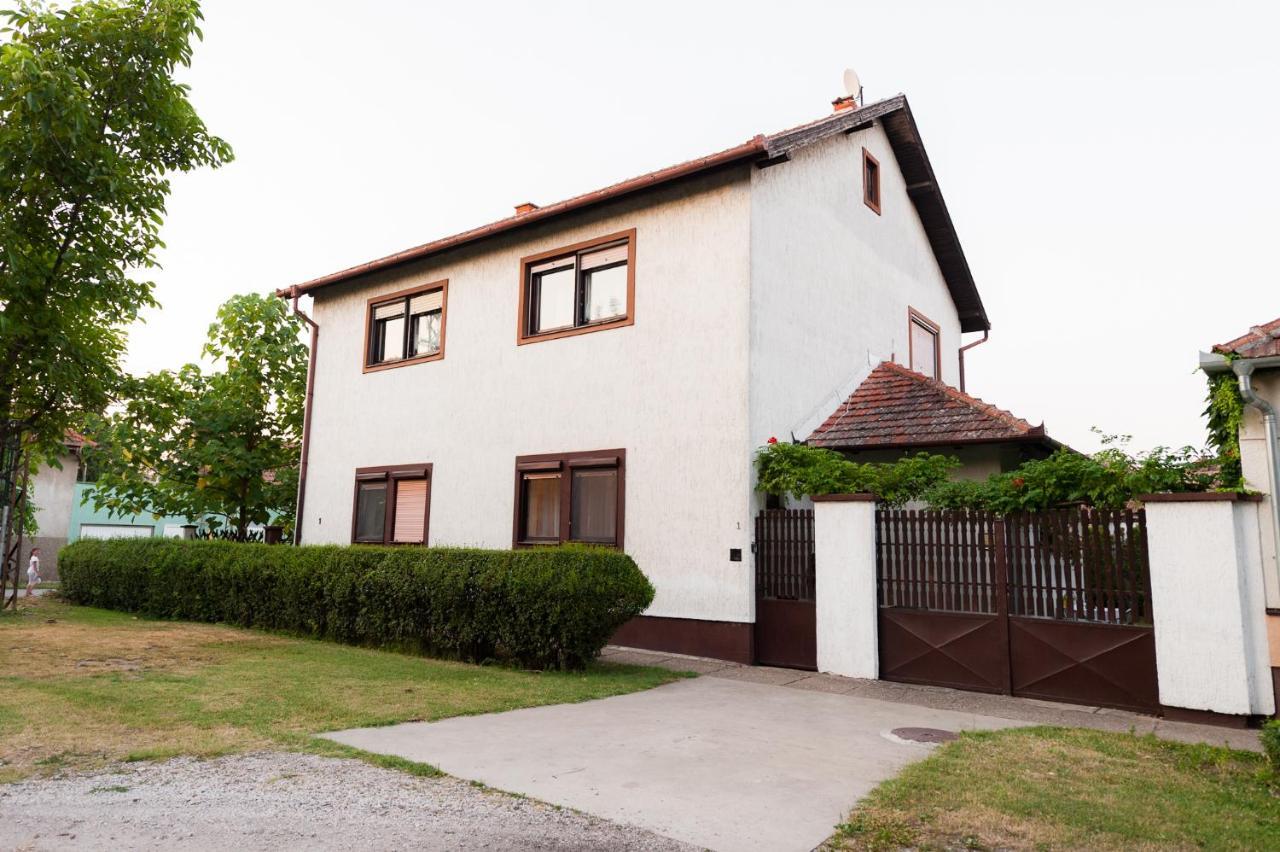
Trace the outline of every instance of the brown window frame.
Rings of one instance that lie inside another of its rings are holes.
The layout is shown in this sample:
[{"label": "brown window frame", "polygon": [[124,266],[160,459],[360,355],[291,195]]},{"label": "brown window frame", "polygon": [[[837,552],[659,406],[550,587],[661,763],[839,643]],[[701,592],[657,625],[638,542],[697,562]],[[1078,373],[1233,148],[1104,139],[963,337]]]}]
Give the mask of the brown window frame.
[{"label": "brown window frame", "polygon": [[881,187],[881,173],[879,160],[871,154],[867,148],[862,147],[862,168],[863,196],[864,204],[878,215],[882,214],[881,205],[882,200]]},{"label": "brown window frame", "polygon": [[[553,546],[573,541],[571,528],[572,498],[572,473],[573,469],[613,468],[617,469],[617,485],[615,531],[615,540],[612,544],[594,541],[580,542],[623,550],[624,544],[626,450],[619,448],[590,451],[516,456],[514,478],[513,547]],[[557,470],[561,475],[559,502],[560,527],[557,539],[529,539],[522,535],[523,512],[522,507],[524,474]]]},{"label": "brown window frame", "polygon": [[[368,373],[444,359],[448,313],[448,278],[430,283],[371,297],[366,301],[364,340],[362,361],[364,373]],[[376,362],[372,360],[374,322],[373,317],[374,309],[391,302],[405,300],[405,338],[406,352],[412,324],[408,311],[408,301],[414,297],[436,290],[441,290],[440,348],[437,352],[424,355],[419,355],[386,362]]]},{"label": "brown window frame", "polygon": [[[432,483],[432,463],[422,463],[356,468],[354,478],[350,543],[382,546],[428,546]],[[427,484],[423,523],[423,539],[422,543],[393,541],[395,518],[395,500],[399,482],[407,480],[425,480]],[[363,482],[386,482],[388,486],[382,541],[365,541],[357,539],[357,531],[360,487]]]},{"label": "brown window frame", "polygon": [[908,307],[908,369],[916,370],[915,364],[914,341],[914,326],[918,325],[931,333],[934,339],[934,378],[940,381],[942,376],[941,363],[942,350],[940,325],[936,323],[916,309]]},{"label": "brown window frame", "polygon": [[[627,230],[524,257],[520,261],[519,307],[517,321],[517,345],[556,339],[634,325],[635,314],[636,229]],[[625,316],[591,323],[580,322],[582,309],[582,272],[580,265],[575,271],[575,326],[539,333],[531,332],[533,303],[532,294],[533,281],[530,269],[534,265],[571,256],[577,256],[613,243],[625,242],[627,246],[627,303]]]}]

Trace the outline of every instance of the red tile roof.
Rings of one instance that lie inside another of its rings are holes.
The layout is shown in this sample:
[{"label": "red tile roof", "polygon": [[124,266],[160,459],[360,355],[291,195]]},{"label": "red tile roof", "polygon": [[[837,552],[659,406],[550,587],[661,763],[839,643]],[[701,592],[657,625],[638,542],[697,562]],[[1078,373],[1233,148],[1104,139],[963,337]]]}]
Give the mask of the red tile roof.
[{"label": "red tile roof", "polygon": [[1045,435],[1044,425],[1035,427],[1008,412],[893,362],[885,361],[875,368],[863,383],[827,419],[807,440],[811,445],[836,449],[898,448],[1014,441],[1040,443],[1054,448],[1058,445]]},{"label": "red tile roof", "polygon": [[1245,358],[1256,358],[1280,355],[1280,317],[1268,323],[1251,328],[1248,333],[1228,342],[1215,346],[1213,351],[1224,354],[1236,354]]},{"label": "red tile roof", "polygon": [[66,429],[64,435],[63,444],[69,448],[73,449],[77,449],[85,446],[96,447],[96,443],[73,429]]}]

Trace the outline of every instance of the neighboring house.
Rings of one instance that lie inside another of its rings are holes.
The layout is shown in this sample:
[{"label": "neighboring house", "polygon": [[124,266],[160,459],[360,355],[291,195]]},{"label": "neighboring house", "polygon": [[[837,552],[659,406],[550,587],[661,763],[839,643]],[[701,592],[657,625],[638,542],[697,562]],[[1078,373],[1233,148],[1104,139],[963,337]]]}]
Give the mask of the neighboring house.
[{"label": "neighboring house", "polygon": [[1009,471],[1030,460],[1045,458],[1063,445],[1048,437],[1043,424],[1033,427],[1026,421],[944,383],[888,360],[876,366],[807,438],[808,444],[840,451],[860,462],[893,461],[904,453],[931,452],[956,457],[963,465],[953,474],[959,478],[984,480],[991,475]]},{"label": "neighboring house", "polygon": [[1246,487],[1261,495],[1257,527],[1265,596],[1267,634],[1271,671],[1276,694],[1280,697],[1280,555],[1275,544],[1280,536],[1280,515],[1275,497],[1280,485],[1280,446],[1277,442],[1276,410],[1280,408],[1280,317],[1265,324],[1255,326],[1242,336],[1214,347],[1210,353],[1201,353],[1201,367],[1208,373],[1234,372],[1246,403],[1239,433],[1241,467]]},{"label": "neighboring house", "polygon": [[30,484],[31,497],[36,507],[35,517],[37,528],[36,536],[24,540],[19,562],[24,580],[31,549],[40,547],[42,576],[48,580],[57,579],[57,551],[69,541],[71,506],[76,496],[76,486],[82,448],[89,442],[81,435],[68,429],[63,442],[63,450],[58,459],[60,468],[48,463],[40,465]]},{"label": "neighboring house", "polygon": [[95,487],[92,476],[81,457],[83,447],[91,443],[83,436],[69,430],[64,440],[64,452],[59,458],[61,469],[46,463],[39,468],[32,482],[32,497],[36,506],[37,535],[25,541],[21,562],[23,574],[32,546],[41,548],[42,577],[47,580],[57,580],[57,553],[61,547],[80,538],[98,538],[166,536],[181,536],[181,526],[191,522],[181,517],[162,517],[158,519],[149,514],[139,515],[112,516],[105,510],[94,510],[91,499],[87,506],[83,500]]},{"label": "neighboring house", "polygon": [[[753,519],[765,501],[754,489],[753,452],[773,435],[807,437],[876,366],[888,360],[954,385],[961,375],[961,334],[987,331],[990,325],[906,99],[899,96],[862,107],[845,97],[826,118],[548,206],[520,205],[512,217],[279,291],[281,297],[311,296],[318,329],[312,357],[314,395],[303,445],[301,537],[306,543],[385,543],[509,547],[577,540],[617,546],[633,556],[658,590],[651,609],[616,637],[629,644],[751,661],[755,595],[751,554]],[[983,418],[1000,422],[996,456],[974,463],[992,471],[1052,443],[1017,419],[983,407]],[[918,406],[981,406],[930,383]],[[976,443],[948,433],[924,447]]]}]

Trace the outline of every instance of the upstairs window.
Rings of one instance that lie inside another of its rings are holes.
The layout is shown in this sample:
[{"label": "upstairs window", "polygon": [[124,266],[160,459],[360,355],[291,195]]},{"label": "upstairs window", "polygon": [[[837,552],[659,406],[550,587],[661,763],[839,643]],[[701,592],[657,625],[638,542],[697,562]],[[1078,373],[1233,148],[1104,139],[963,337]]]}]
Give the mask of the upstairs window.
[{"label": "upstairs window", "polygon": [[881,214],[881,200],[880,169],[878,161],[867,149],[863,147],[863,177],[864,203],[878,215]]},{"label": "upstairs window", "polygon": [[518,457],[516,461],[516,513],[513,540],[516,545],[554,544],[567,541],[574,541],[621,547],[623,539],[623,507],[625,450],[619,449],[581,453],[556,454]]},{"label": "upstairs window", "polygon": [[352,531],[352,542],[357,543],[426,545],[430,499],[430,464],[422,465],[367,468],[357,469],[356,476]]},{"label": "upstairs window", "polygon": [[443,358],[447,280],[416,288],[370,299],[368,309],[365,371]]},{"label": "upstairs window", "polygon": [[520,321],[518,344],[632,324],[634,308],[634,259],[635,231],[630,231],[524,258],[521,265]]},{"label": "upstairs window", "polygon": [[940,378],[940,350],[939,341],[940,327],[922,314],[909,308],[909,367],[914,370],[930,378]]}]

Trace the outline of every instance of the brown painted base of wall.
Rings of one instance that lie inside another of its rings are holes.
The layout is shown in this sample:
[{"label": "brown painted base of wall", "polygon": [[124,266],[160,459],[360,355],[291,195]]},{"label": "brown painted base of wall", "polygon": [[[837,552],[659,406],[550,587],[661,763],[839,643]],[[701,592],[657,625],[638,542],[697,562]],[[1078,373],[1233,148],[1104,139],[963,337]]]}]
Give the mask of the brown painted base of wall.
[{"label": "brown painted base of wall", "polygon": [[1249,727],[1252,717],[1219,713],[1211,711],[1162,706],[1161,712],[1165,720],[1240,729]]},{"label": "brown painted base of wall", "polygon": [[748,623],[711,621],[694,619],[640,616],[623,625],[611,638],[611,644],[651,650],[712,658],[750,665],[754,663],[753,634],[754,624]]},{"label": "brown painted base of wall", "polygon": [[1275,703],[1275,712],[1273,715],[1274,718],[1280,718],[1280,667],[1272,667],[1271,670],[1273,686],[1273,692]]}]

